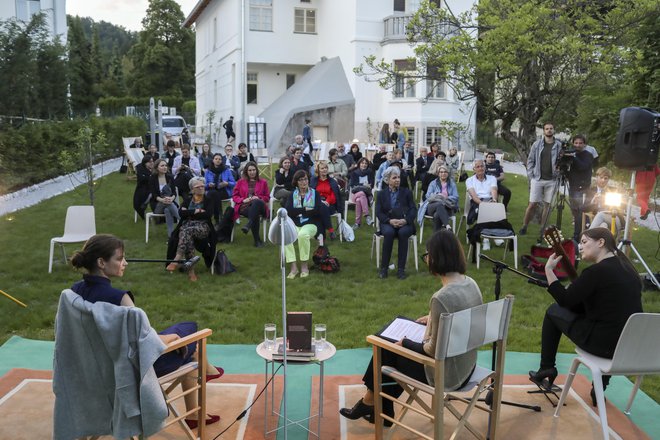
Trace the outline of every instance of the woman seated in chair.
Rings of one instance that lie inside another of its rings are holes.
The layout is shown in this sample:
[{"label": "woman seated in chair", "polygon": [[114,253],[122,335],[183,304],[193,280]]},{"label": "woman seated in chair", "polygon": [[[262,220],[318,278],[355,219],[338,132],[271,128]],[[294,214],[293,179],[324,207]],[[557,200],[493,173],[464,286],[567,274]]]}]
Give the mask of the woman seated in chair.
[{"label": "woman seated in chair", "polygon": [[[345,161],[339,157],[338,150],[335,148],[331,148],[328,153],[329,159],[326,165],[328,168],[328,174],[331,178],[335,179],[341,188],[346,188],[348,177],[349,171]],[[317,174],[318,177],[318,170]]]},{"label": "woman seated in chair", "polygon": [[[614,191],[614,188],[609,187],[608,185],[612,175],[611,171],[605,167],[601,167],[596,172],[596,186],[591,188],[587,194],[587,204],[584,209],[585,213],[589,212],[595,215],[589,226],[590,228],[603,227],[607,228],[611,230],[612,220],[612,211],[605,204],[605,194],[610,190]],[[615,238],[619,233],[624,227],[625,219],[622,212],[615,216]]]},{"label": "woman seated in chair", "polygon": [[[75,253],[70,260],[74,268],[85,268],[87,273],[83,275],[83,280],[74,284],[71,289],[86,301],[94,303],[99,302],[106,302],[119,306],[134,307],[134,295],[129,291],[123,290],[112,287],[110,279],[114,277],[122,277],[127,264],[125,258],[123,241],[113,235],[99,234],[88,239],[82,250]],[[183,350],[174,351],[163,355],[154,363],[154,369],[157,376],[161,377],[174,371],[192,359],[197,359],[196,344],[192,343]],[[168,344],[197,331],[197,324],[193,322],[181,322],[161,331],[159,335],[164,344]],[[207,372],[206,381],[216,379],[223,375],[224,369],[207,364]],[[186,408],[192,409],[197,406],[197,393],[193,391],[185,397]],[[192,430],[198,426],[197,413],[188,415],[185,421]],[[195,386],[195,379],[192,375],[181,383],[185,391]],[[221,418],[215,414],[204,421],[207,425],[218,422]]]},{"label": "woman seated in chair", "polygon": [[349,201],[356,204],[356,210],[355,223],[352,229],[356,229],[360,227],[363,216],[366,216],[366,224],[371,225],[374,221],[369,214],[369,208],[370,204],[373,200],[374,177],[374,173],[370,166],[368,158],[363,157],[357,161],[357,168],[350,175],[350,180],[349,189],[350,187]]},{"label": "woman seated in chair", "polygon": [[291,159],[287,156],[285,156],[280,159],[278,169],[275,174],[275,178],[276,186],[273,195],[280,203],[283,207],[293,190],[292,182],[294,171],[291,170]]},{"label": "woman seated in chair", "polygon": [[[592,263],[568,287],[564,287],[553,272],[562,258],[553,253],[548,259],[545,268],[548,285],[548,291],[556,301],[546,311],[542,327],[541,346],[541,362],[538,370],[529,372],[530,380],[540,387],[550,390],[558,373],[555,364],[560,339],[563,334],[579,347],[593,355],[611,359],[622,331],[630,315],[642,312],[641,295],[642,284],[636,269],[625,255],[617,249],[615,240],[607,228],[593,228],[582,232],[579,248],[582,260]],[[608,385],[610,377],[603,375],[603,390]],[[595,392],[592,384],[591,396],[593,406],[596,406]]]},{"label": "woman seated in chair", "polygon": [[[423,342],[415,342],[404,338],[396,344],[433,358],[435,354],[440,315],[444,313],[453,313],[482,304],[482,295],[476,282],[466,275],[466,260],[460,242],[452,232],[447,230],[440,230],[432,235],[427,244],[427,263],[431,274],[439,278],[442,286],[430,299],[430,312],[416,321],[426,326]],[[445,389],[437,392],[457,390],[466,385],[476,365],[477,350],[447,359],[445,371]],[[341,408],[340,415],[353,420],[364,418],[374,424],[374,379],[372,358],[362,378],[367,390],[363,397],[351,408]],[[433,385],[434,370],[389,351],[382,350],[382,364],[396,368],[401,372],[421,382]],[[397,398],[404,390],[388,376],[382,375],[383,391]],[[383,412],[394,418],[393,402],[388,399],[383,399]],[[391,422],[385,421],[385,426],[391,426]]]},{"label": "woman seated in chair", "polygon": [[245,235],[251,230],[254,240],[254,247],[264,247],[264,243],[260,238],[259,234],[260,218],[266,218],[268,215],[268,203],[270,198],[270,194],[267,181],[259,176],[259,171],[256,162],[248,162],[245,166],[242,173],[242,178],[237,182],[233,192],[232,198],[235,204],[234,221],[241,216],[249,218],[247,222],[241,229]]},{"label": "woman seated in chair", "polygon": [[254,157],[252,153],[248,152],[247,144],[243,143],[239,143],[238,148],[238,152],[237,156],[240,162],[239,171],[241,171],[248,162],[256,162]]},{"label": "woman seated in chair", "polygon": [[145,219],[145,209],[148,204],[148,202],[151,192],[149,186],[150,179],[154,165],[154,161],[151,155],[148,153],[143,156],[141,163],[137,165],[135,170],[136,174],[136,186],[133,197],[133,206],[135,210],[141,218]]},{"label": "woman seated in chair", "polygon": [[219,222],[219,217],[222,210],[222,200],[226,200],[231,199],[234,188],[236,184],[232,171],[224,164],[222,155],[219,153],[215,153],[211,163],[205,174],[205,179],[207,192],[206,196],[213,200],[213,216],[217,225]]},{"label": "woman seated in chair", "polygon": [[[319,193],[313,189],[309,187],[309,174],[304,170],[299,170],[294,173],[292,184],[293,183],[294,190],[288,199],[285,208],[296,226],[298,231],[298,237],[299,261],[301,262],[300,273],[301,278],[307,277],[309,274],[308,262],[311,256],[310,249],[310,245],[311,239],[317,235],[317,231],[322,228],[321,211],[322,202]],[[294,245],[293,243],[285,246],[285,251],[286,263],[291,263],[291,268],[288,278],[293,279],[299,272]]]},{"label": "woman seated in chair", "polygon": [[316,169],[316,176],[311,178],[310,187],[315,190],[320,195],[322,203],[321,208],[322,230],[316,231],[325,237],[325,232],[327,231],[331,240],[335,240],[336,236],[332,221],[331,216],[339,212],[342,212],[341,208],[343,204],[338,183],[334,178],[329,175],[329,169],[327,161],[318,161]]},{"label": "woman seated in chair", "polygon": [[[170,238],[168,248],[176,243],[176,253],[173,259],[177,260],[190,259],[195,255],[195,241],[210,240],[208,254],[215,253],[215,231],[211,222],[211,218],[214,210],[213,198],[205,196],[205,180],[200,177],[194,177],[188,182],[192,194],[185,198],[179,211],[181,222]],[[179,268],[179,263],[172,262],[166,268],[169,272],[173,272]],[[189,269],[188,274],[190,281],[197,281],[197,277],[193,268]],[[213,255],[205,255],[206,260],[212,259]]]},{"label": "woman seated in chair", "polygon": [[153,172],[150,178],[149,185],[150,191],[152,196],[150,202],[154,214],[164,214],[167,226],[168,238],[174,230],[174,222],[180,220],[179,216],[178,207],[176,199],[176,189],[173,177],[169,171],[167,159],[159,159],[154,163]]},{"label": "woman seated in chair", "polygon": [[418,223],[422,226],[424,219],[424,215],[433,216],[434,231],[437,231],[449,224],[449,217],[455,214],[458,208],[458,191],[456,185],[450,177],[449,172],[449,168],[445,165],[438,166],[438,177],[431,182],[428,189],[424,195],[424,200],[419,209],[418,216]]},{"label": "woman seated in chair", "polygon": [[202,146],[202,150],[198,156],[198,160],[203,172],[206,172],[209,168],[214,155],[212,153],[210,147],[208,143],[204,143]]},{"label": "woman seated in chair", "polygon": [[387,278],[389,265],[394,239],[398,239],[398,251],[397,278],[406,279],[405,268],[407,258],[409,237],[415,234],[414,222],[417,212],[412,193],[409,189],[400,187],[401,171],[399,167],[391,166],[383,172],[383,186],[377,195],[376,215],[380,224],[380,235],[384,236],[379,278]]}]

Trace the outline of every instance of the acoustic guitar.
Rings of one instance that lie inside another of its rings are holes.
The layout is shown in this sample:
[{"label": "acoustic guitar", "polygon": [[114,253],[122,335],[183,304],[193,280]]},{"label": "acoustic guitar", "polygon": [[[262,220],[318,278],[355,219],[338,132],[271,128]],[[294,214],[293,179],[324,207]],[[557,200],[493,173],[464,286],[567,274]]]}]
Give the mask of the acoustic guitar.
[{"label": "acoustic guitar", "polygon": [[562,245],[563,238],[560,230],[556,226],[552,225],[545,230],[543,234],[545,240],[552,248],[555,254],[562,256],[562,258],[559,263],[564,269],[570,280],[572,281],[576,279],[578,275],[576,269],[572,264]]}]

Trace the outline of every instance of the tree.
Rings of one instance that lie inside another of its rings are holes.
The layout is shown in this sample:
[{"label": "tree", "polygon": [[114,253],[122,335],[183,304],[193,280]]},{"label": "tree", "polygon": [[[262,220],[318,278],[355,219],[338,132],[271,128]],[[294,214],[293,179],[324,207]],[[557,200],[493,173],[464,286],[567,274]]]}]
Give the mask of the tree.
[{"label": "tree", "polygon": [[59,162],[66,173],[74,173],[75,171],[82,170],[82,177],[79,177],[75,174],[71,174],[71,180],[75,179],[87,186],[88,194],[90,201],[90,205],[94,205],[94,195],[98,187],[95,183],[95,175],[93,167],[97,156],[107,147],[107,142],[104,133],[100,131],[95,132],[90,126],[86,125],[79,129],[75,139],[76,148],[69,150],[61,150],[59,154]]},{"label": "tree", "polygon": [[134,67],[129,80],[133,94],[137,96],[147,96],[172,95],[188,97],[194,97],[194,75],[192,67],[194,63],[194,36],[191,30],[183,27],[184,16],[178,3],[173,0],[149,0],[149,5],[145,17],[142,22],[144,28],[139,34],[138,41],[129,52]]},{"label": "tree", "polygon": [[[460,100],[476,98],[482,122],[499,124],[501,135],[522,157],[526,157],[531,143],[535,140],[537,124],[543,119],[558,119],[569,120],[576,115],[576,108],[584,89],[598,81],[607,81],[613,66],[630,56],[624,46],[627,31],[658,5],[652,0],[633,2],[622,0],[597,1],[592,0],[481,0],[467,12],[454,14],[448,2],[442,1],[442,9],[425,0],[407,28],[408,41],[413,45],[415,56],[407,65],[414,65],[414,71],[405,74],[409,81],[433,80],[446,82]],[[378,82],[383,87],[392,88],[401,74],[388,61],[365,57],[365,66],[356,67],[356,73]]]},{"label": "tree", "polygon": [[95,72],[91,57],[91,45],[84,34],[80,18],[68,16],[68,23],[69,68],[71,103],[72,110],[75,114],[86,115],[94,113],[96,103],[98,96],[96,91]]}]

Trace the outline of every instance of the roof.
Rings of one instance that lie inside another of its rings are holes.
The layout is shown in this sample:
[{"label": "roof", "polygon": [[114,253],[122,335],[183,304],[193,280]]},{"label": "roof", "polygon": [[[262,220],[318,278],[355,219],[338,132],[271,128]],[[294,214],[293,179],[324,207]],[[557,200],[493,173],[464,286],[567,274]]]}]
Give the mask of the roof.
[{"label": "roof", "polygon": [[294,114],[302,112],[344,105],[354,104],[355,100],[339,56],[329,59],[320,61],[291,87],[260,114],[268,125],[267,138],[268,149],[271,153],[277,150],[281,139],[289,122]]},{"label": "roof", "polygon": [[197,19],[205,9],[213,0],[199,0],[191,12],[185,20],[182,26],[189,28],[195,23]]}]

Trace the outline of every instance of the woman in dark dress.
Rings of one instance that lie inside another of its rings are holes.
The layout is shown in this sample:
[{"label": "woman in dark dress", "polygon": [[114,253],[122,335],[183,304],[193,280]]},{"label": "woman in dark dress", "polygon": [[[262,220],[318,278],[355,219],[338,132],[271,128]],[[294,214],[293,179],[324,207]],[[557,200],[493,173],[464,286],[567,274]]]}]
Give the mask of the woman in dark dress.
[{"label": "woman in dark dress", "polygon": [[213,156],[210,147],[208,143],[203,143],[201,154],[199,152],[198,159],[201,167],[203,171],[207,170],[211,163]]},{"label": "woman in dark dress", "polygon": [[283,156],[279,162],[279,167],[275,174],[275,189],[273,195],[280,203],[283,206],[293,190],[292,180],[294,172],[291,168],[291,159],[287,156]]},{"label": "woman in dark dress", "polygon": [[239,170],[242,171],[242,169],[248,161],[249,162],[255,162],[255,158],[254,158],[253,154],[248,152],[247,145],[244,143],[240,143],[238,146],[238,153],[237,155],[240,161],[240,165]]},{"label": "woman in dark dress", "polygon": [[135,170],[137,181],[133,197],[133,203],[134,209],[143,220],[145,216],[145,210],[148,203],[151,192],[149,186],[149,181],[152,173],[154,162],[152,156],[149,154],[145,154],[140,164],[137,165]]},{"label": "woman in dark dress", "polygon": [[[118,306],[135,307],[133,294],[129,291],[122,290],[112,287],[110,278],[117,277],[122,277],[127,264],[125,258],[123,241],[113,235],[99,234],[88,239],[82,250],[77,252],[72,256],[71,263],[76,268],[84,268],[87,273],[83,275],[83,279],[70,288],[88,302],[107,302]],[[154,364],[154,369],[158,378],[174,371],[184,364],[197,357],[196,343],[188,344],[186,349],[163,354]],[[165,345],[197,331],[197,324],[193,322],[184,322],[173,325],[159,333],[161,339]],[[220,377],[224,373],[223,369],[207,364],[207,382]],[[186,408],[194,408],[197,404],[196,391],[185,396]],[[189,415],[185,421],[191,429],[195,429],[198,424],[196,412]],[[194,376],[182,381],[182,387],[186,390],[195,387],[195,381]],[[211,424],[219,421],[220,417],[216,415],[210,415],[205,424]]]},{"label": "woman in dark dress", "polygon": [[[628,258],[617,249],[615,240],[607,228],[596,228],[583,231],[579,246],[581,259],[594,264],[585,269],[568,287],[564,287],[558,279],[554,271],[562,257],[552,253],[546,264],[545,271],[549,286],[547,290],[552,295],[556,302],[547,309],[542,326],[541,359],[539,371],[529,371],[530,380],[543,388],[550,389],[557,375],[555,361],[561,336],[565,335],[580,348],[596,356],[611,359],[622,331],[630,315],[642,312],[641,295],[642,284],[638,273]],[[610,376],[603,376],[603,390],[608,385]],[[591,395],[592,405],[596,406],[594,389],[592,385]]]},{"label": "woman in dark dress", "polygon": [[149,189],[151,193],[150,203],[154,214],[164,214],[165,218],[169,237],[174,229],[174,223],[179,221],[179,217],[177,201],[177,195],[173,177],[168,168],[166,159],[158,159],[154,164],[152,174],[149,181]]},{"label": "woman in dark dress", "polygon": [[206,196],[213,200],[214,208],[213,216],[217,225],[219,222],[219,217],[222,210],[222,201],[231,199],[234,188],[236,184],[232,171],[224,165],[221,153],[215,153],[211,163],[205,174],[206,187],[207,191]]}]

